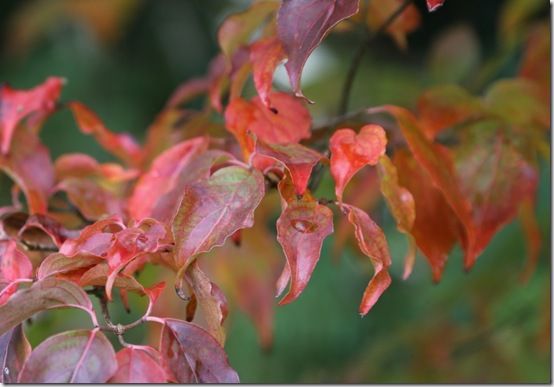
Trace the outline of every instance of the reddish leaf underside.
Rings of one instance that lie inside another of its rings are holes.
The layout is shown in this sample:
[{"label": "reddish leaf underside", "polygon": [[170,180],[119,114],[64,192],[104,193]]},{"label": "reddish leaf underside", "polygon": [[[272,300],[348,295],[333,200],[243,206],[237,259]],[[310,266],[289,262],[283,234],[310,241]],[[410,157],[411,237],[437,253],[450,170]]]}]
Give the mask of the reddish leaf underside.
[{"label": "reddish leaf underside", "polygon": [[106,383],[117,369],[117,362],[113,348],[109,341],[97,328],[93,330],[78,330],[65,332],[48,338],[35,348],[25,363],[19,377],[19,383]]},{"label": "reddish leaf underside", "polygon": [[15,241],[11,240],[0,241],[0,305],[6,302],[9,297],[17,290],[17,280],[26,279],[31,278],[32,272],[32,263],[26,255],[17,245]]},{"label": "reddish leaf underside", "polygon": [[273,75],[277,66],[285,57],[284,51],[280,41],[275,37],[270,37],[256,42],[250,46],[250,60],[252,63],[252,73],[255,87],[262,102],[268,108],[272,107],[270,99],[271,88],[272,88]]},{"label": "reddish leaf underside", "polygon": [[183,321],[172,319],[166,319],[161,335],[160,350],[165,361],[167,374],[172,381],[179,383],[239,383],[239,378],[237,374],[230,366],[225,352],[215,339],[202,329],[193,324]]},{"label": "reddish leaf underside", "polygon": [[358,12],[359,0],[283,0],[277,16],[277,32],[288,58],[286,67],[294,93],[299,97],[303,97],[301,90],[300,79],[304,65],[311,53],[321,42],[330,29],[343,20]]},{"label": "reddish leaf underside", "polygon": [[365,125],[357,135],[352,129],[345,128],[335,131],[329,142],[329,146],[331,153],[331,174],[334,178],[336,195],[339,201],[342,201],[343,192],[347,184],[355,173],[366,165],[376,165],[381,157],[386,151],[387,138],[384,130],[381,126],[375,125]]}]

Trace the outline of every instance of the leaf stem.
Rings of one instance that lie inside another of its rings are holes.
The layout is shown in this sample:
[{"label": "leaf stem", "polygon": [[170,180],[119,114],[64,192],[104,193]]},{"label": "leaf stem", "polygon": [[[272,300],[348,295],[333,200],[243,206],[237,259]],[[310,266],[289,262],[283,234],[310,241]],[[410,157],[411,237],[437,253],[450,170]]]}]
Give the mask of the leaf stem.
[{"label": "leaf stem", "polygon": [[339,104],[338,115],[341,116],[347,112],[352,88],[355,78],[366,50],[375,39],[379,35],[387,29],[403,12],[412,2],[412,0],[405,0],[383,23],[379,28],[369,35],[367,39],[358,47],[352,60],[344,83]]}]

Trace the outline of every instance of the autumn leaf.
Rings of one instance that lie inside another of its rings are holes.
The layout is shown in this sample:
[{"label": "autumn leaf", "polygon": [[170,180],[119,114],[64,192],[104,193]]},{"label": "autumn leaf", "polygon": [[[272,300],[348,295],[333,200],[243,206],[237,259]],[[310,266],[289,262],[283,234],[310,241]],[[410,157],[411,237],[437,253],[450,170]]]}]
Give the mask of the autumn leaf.
[{"label": "autumn leaf", "polygon": [[326,158],[317,152],[300,144],[288,144],[284,145],[274,144],[269,144],[259,140],[256,143],[254,158],[257,154],[280,162],[289,171],[297,194],[302,195],[306,191],[312,170],[317,163]]},{"label": "autumn leaf", "polygon": [[382,156],[379,161],[378,168],[377,168],[379,175],[381,191],[396,222],[398,230],[406,235],[408,239],[408,251],[405,260],[403,279],[407,279],[410,275],[415,261],[416,250],[415,241],[411,233],[412,228],[416,217],[414,198],[410,192],[399,184],[397,171],[395,166],[387,156]]},{"label": "autumn leaf", "polygon": [[10,152],[6,155],[0,155],[0,169],[7,173],[22,191],[25,195],[30,213],[46,214],[47,210],[47,204],[50,193],[54,184],[54,171],[48,150],[40,141],[38,136],[25,128],[20,128],[13,136]]},{"label": "autumn leaf", "polygon": [[226,318],[228,312],[227,301],[225,296],[216,284],[212,282],[209,278],[200,268],[196,260],[188,268],[184,274],[185,279],[189,285],[203,314],[207,326],[207,330],[223,347],[225,340],[225,332],[222,325]]},{"label": "autumn leaf", "polygon": [[23,119],[27,118],[27,127],[33,129],[40,125],[44,119],[55,110],[64,80],[58,77],[49,77],[41,84],[32,89],[26,90],[20,90],[14,89],[7,84],[0,85],[0,144],[1,156],[6,156],[10,150],[12,142],[17,126],[21,123]]},{"label": "autumn leaf", "polygon": [[149,170],[143,174],[137,183],[129,200],[129,209],[131,217],[135,219],[141,219],[147,217],[153,217],[163,220],[168,220],[171,214],[154,214],[156,206],[164,195],[173,189],[178,187],[179,177],[181,173],[190,163],[192,159],[207,150],[208,144],[208,139],[204,137],[198,137],[177,144],[160,154],[153,162]]},{"label": "autumn leaf", "polygon": [[167,379],[162,363],[161,354],[152,347],[144,346],[133,346],[122,348],[116,355],[117,363],[117,369],[114,375],[110,378],[109,383],[165,383]]},{"label": "autumn leaf", "polygon": [[266,107],[271,108],[270,96],[272,85],[273,75],[277,66],[285,57],[284,51],[280,41],[275,37],[265,38],[252,44],[250,48],[250,60],[252,63],[252,69],[254,84],[262,102]]},{"label": "autumn leaf", "polygon": [[33,269],[32,264],[27,256],[18,246],[14,240],[2,240],[0,243],[0,305],[4,304],[8,299],[17,289],[19,281],[21,280],[31,279]]},{"label": "autumn leaf", "polygon": [[230,366],[224,351],[215,339],[202,329],[191,323],[173,319],[164,319],[164,324],[161,335],[160,350],[165,362],[170,380],[179,383],[239,383],[239,376]]},{"label": "autumn leaf", "polygon": [[427,260],[431,268],[434,283],[440,281],[449,253],[460,238],[461,231],[459,221],[444,197],[441,191],[432,184],[423,182],[430,182],[430,176],[418,163],[405,148],[404,150],[395,150],[393,162],[397,169],[399,182],[404,187],[409,190],[414,199],[416,216],[411,232],[415,239],[417,245]]},{"label": "autumn leaf", "polygon": [[439,8],[444,4],[445,0],[427,0],[427,5],[429,12],[431,12],[435,11]]},{"label": "autumn leaf", "polygon": [[343,192],[347,184],[355,173],[366,165],[376,165],[380,157],[385,153],[387,141],[386,135],[384,129],[377,125],[365,125],[357,135],[352,129],[345,128],[335,131],[329,142],[329,146],[331,153],[330,166],[331,164],[331,174],[334,178],[336,195],[339,201],[342,201]]},{"label": "autumn leaf", "polygon": [[304,65],[310,55],[332,28],[341,21],[357,13],[359,5],[359,0],[283,0],[277,16],[277,32],[288,58],[285,66],[294,92],[296,96],[305,98],[301,90],[300,79]]},{"label": "autumn leaf", "polygon": [[30,287],[17,292],[4,304],[0,308],[0,313],[3,317],[0,323],[0,335],[1,335],[33,315],[38,312],[54,308],[72,307],[84,310],[92,317],[95,324],[96,320],[92,304],[88,296],[80,287],[73,283],[68,281],[55,279],[50,277],[36,282]]},{"label": "autumn leaf", "polygon": [[114,351],[108,339],[96,328],[91,331],[87,330],[78,330],[61,333],[47,339],[35,348],[25,363],[19,377],[18,383],[106,383],[117,369],[117,363]]},{"label": "autumn leaf", "polygon": [[403,108],[389,105],[368,110],[370,113],[387,112],[395,117],[413,155],[418,162],[427,172],[432,182],[442,193],[463,227],[462,245],[465,252],[465,262],[473,262],[476,258],[477,252],[475,244],[477,236],[471,210],[471,205],[468,199],[461,191],[454,167],[451,155],[449,150],[430,141],[426,138],[416,119],[411,112]]},{"label": "autumn leaf", "polygon": [[285,93],[272,92],[268,97],[271,101],[272,109],[265,107],[259,96],[249,101],[239,98],[232,101],[228,106],[225,112],[225,119],[226,127],[237,139],[247,158],[253,150],[254,142],[249,133],[253,134],[259,139],[271,144],[280,144],[297,143],[302,140],[310,137],[311,117],[304,104],[296,98]]},{"label": "autumn leaf", "polygon": [[226,239],[240,229],[251,227],[253,223],[253,213],[263,197],[265,191],[263,176],[255,169],[250,170],[237,166],[229,166],[216,171],[206,180],[201,180],[193,184],[186,186],[181,203],[172,225],[176,251],[176,261],[179,266],[188,266],[197,254],[211,250],[213,247],[222,245]]},{"label": "autumn leaf", "polygon": [[20,372],[32,349],[24,333],[23,325],[21,324],[0,336],[0,366],[3,371],[0,375],[0,382],[7,384],[12,384],[17,383],[17,379]]},{"label": "autumn leaf", "polygon": [[314,200],[309,201],[295,201],[288,204],[277,221],[277,240],[281,245],[286,257],[286,266],[280,280],[279,293],[283,290],[290,276],[290,289],[278,304],[284,305],[297,299],[307,285],[320,256],[324,239],[333,232],[333,212],[325,206],[321,205]]},{"label": "autumn leaf", "polygon": [[121,133],[116,134],[110,131],[104,124],[97,115],[83,104],[79,102],[74,101],[67,103],[67,107],[71,110],[79,127],[82,132],[93,136],[102,147],[129,165],[139,165],[141,158],[141,149],[134,139],[129,134]]},{"label": "autumn leaf", "polygon": [[347,217],[350,223],[354,226],[355,234],[360,250],[369,257],[374,268],[374,274],[367,286],[364,292],[359,308],[359,312],[361,316],[365,316],[378,300],[391,283],[391,279],[387,269],[391,264],[391,260],[385,235],[379,226],[363,211],[356,207],[346,204],[341,204],[341,209]]}]

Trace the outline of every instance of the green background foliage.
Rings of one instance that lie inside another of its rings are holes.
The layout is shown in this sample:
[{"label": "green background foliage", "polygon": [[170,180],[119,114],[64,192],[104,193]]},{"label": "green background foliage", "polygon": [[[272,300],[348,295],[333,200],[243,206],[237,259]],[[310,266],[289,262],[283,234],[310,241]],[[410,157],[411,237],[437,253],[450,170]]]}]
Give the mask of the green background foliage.
[{"label": "green background foliage", "polygon": [[[413,275],[406,281],[401,280],[405,241],[384,206],[377,216],[389,239],[393,261],[393,284],[363,320],[357,314],[357,304],[372,270],[368,262],[347,247],[339,260],[332,256],[332,237],[325,242],[323,254],[308,287],[296,302],[276,309],[275,337],[272,349],[260,350],[252,323],[239,311],[231,310],[226,348],[231,362],[244,382],[550,382],[550,255],[551,183],[549,165],[542,165],[537,212],[544,241],[537,270],[529,282],[520,282],[520,273],[525,261],[524,239],[517,221],[500,231],[470,273],[463,273],[460,250],[451,254],[441,284],[433,285],[428,265],[418,256]],[[13,33],[15,23],[39,23],[25,8],[37,7],[47,14],[47,1],[4,1],[1,12],[0,79],[23,89],[42,82],[50,74],[68,79],[61,100],[77,99],[89,105],[113,131],[128,131],[140,139],[172,90],[184,80],[203,74],[217,50],[215,35],[217,26],[225,15],[247,5],[245,1],[137,1],[125,21],[116,23],[118,37],[109,42],[98,40],[89,24],[62,14],[43,27],[31,43],[14,47],[20,40]],[[350,109],[387,103],[411,107],[419,93],[427,87],[444,82],[458,82],[478,94],[493,80],[514,74],[522,50],[502,48],[497,31],[498,18],[507,1],[449,1],[438,13],[423,13],[422,26],[408,38],[408,51],[399,51],[387,36],[380,37],[366,55],[353,89]],[[354,32],[332,34],[310,60],[306,69],[304,93],[318,102],[310,110],[320,119],[334,115],[344,77],[362,34]],[[85,152],[105,162],[111,158],[92,140],[79,132],[68,111],[55,114],[47,123],[40,135],[54,158],[66,152]],[[28,330],[30,342],[35,345],[53,333],[80,326],[87,318],[78,311],[53,311],[38,316]],[[451,62],[435,46],[451,31],[463,31],[465,43],[460,46],[458,60]],[[145,301],[131,298],[132,313],[115,310],[115,320],[131,321],[139,316]],[[10,180],[0,175],[0,203],[8,204]],[[139,343],[144,337],[144,326],[128,333],[127,341]],[[141,275],[146,282],[153,283],[159,268],[150,268]],[[536,17],[547,16],[548,6],[545,1]],[[493,71],[483,72],[483,64],[494,62]],[[100,8],[111,0],[93,0]],[[329,190],[329,175],[320,190]]]}]

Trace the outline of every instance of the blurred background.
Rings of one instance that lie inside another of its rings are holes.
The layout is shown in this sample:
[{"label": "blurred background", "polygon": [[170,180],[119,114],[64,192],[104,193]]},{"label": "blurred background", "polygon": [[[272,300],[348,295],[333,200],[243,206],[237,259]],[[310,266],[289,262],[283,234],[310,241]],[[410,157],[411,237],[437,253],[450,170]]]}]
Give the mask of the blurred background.
[{"label": "blurred background", "polygon": [[[372,270],[349,246],[338,260],[332,254],[333,237],[326,241],[322,257],[306,290],[296,302],[282,307],[275,306],[273,345],[261,350],[252,321],[236,308],[230,311],[226,349],[243,382],[271,383],[318,382],[334,383],[509,382],[551,382],[551,290],[550,165],[543,164],[536,211],[544,241],[537,270],[527,283],[519,279],[526,257],[524,238],[517,220],[498,233],[470,273],[464,273],[459,248],[451,254],[441,284],[432,284],[429,267],[419,255],[413,274],[406,282],[401,280],[405,240],[384,208],[379,220],[389,238],[393,260],[393,284],[367,316],[361,319],[357,313],[358,302]],[[203,75],[211,58],[217,53],[216,28],[226,15],[246,7],[250,1],[192,0],[39,0],[35,1],[3,0],[0,12],[0,79],[18,88],[31,88],[52,74],[68,79],[61,100],[80,100],[95,110],[111,130],[130,132],[140,140],[172,91],[183,81]],[[428,14],[423,0],[414,0],[423,15],[420,27],[408,36],[408,47],[402,51],[385,35],[376,40],[363,61],[353,89],[350,108],[390,103],[412,108],[421,90],[439,83],[456,82],[479,94],[495,79],[513,76],[517,71],[522,45],[533,22],[550,22],[548,1],[450,0],[438,11]],[[318,103],[310,108],[317,122],[335,114],[347,67],[363,35],[357,29],[351,29],[331,34],[309,60],[303,77],[304,93]],[[40,134],[54,158],[67,152],[85,152],[102,161],[112,160],[96,143],[79,132],[69,112],[63,111],[50,118]],[[83,316],[77,311],[56,311],[43,314],[28,327],[29,339],[34,346],[53,333],[78,326]],[[8,204],[10,182],[4,175],[0,176],[0,205]],[[276,87],[287,90],[288,84],[282,68],[276,78]],[[138,343],[144,340],[144,330],[129,333],[128,341]],[[114,312],[124,321],[140,315],[140,308],[129,317],[122,311]],[[159,275],[156,267],[142,274],[147,281]],[[530,10],[523,17],[516,12],[525,2]],[[132,305],[144,305],[144,301],[132,299]]]}]

